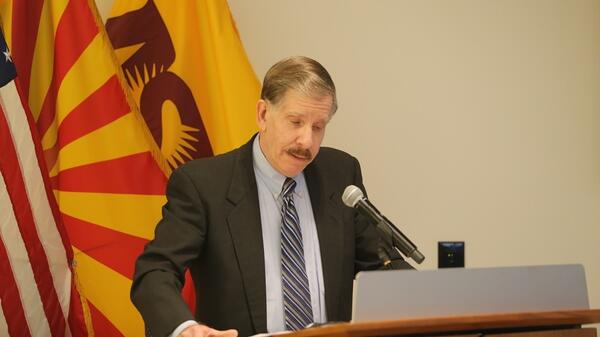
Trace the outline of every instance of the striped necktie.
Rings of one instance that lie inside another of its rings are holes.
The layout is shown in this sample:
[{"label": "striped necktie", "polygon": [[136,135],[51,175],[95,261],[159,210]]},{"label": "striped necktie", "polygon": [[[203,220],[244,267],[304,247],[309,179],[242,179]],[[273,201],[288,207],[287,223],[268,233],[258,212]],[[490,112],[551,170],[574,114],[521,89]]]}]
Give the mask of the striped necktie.
[{"label": "striped necktie", "polygon": [[282,285],[285,323],[286,329],[291,330],[298,330],[313,322],[313,317],[309,286],[305,265],[302,235],[299,222],[299,218],[294,203],[293,192],[297,182],[288,177],[284,183],[282,191],[283,197],[282,216],[281,239],[281,255]]}]

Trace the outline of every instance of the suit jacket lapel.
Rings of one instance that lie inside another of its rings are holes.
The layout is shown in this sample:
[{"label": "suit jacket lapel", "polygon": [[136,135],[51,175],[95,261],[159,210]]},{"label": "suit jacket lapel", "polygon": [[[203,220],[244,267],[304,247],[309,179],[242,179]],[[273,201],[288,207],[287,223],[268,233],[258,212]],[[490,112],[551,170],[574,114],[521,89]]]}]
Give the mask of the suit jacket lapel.
[{"label": "suit jacket lapel", "polygon": [[305,169],[304,173],[311,200],[318,235],[321,254],[325,293],[325,300],[328,320],[338,317],[340,276],[342,275],[343,241],[343,222],[341,218],[341,213],[333,199],[336,195],[335,191],[330,191],[326,182],[320,174],[318,168],[311,164]]},{"label": "suit jacket lapel", "polygon": [[241,273],[247,301],[253,325],[257,332],[266,331],[267,327],[266,312],[266,299],[264,253],[257,187],[253,167],[252,148],[253,138],[240,149],[227,198],[231,206],[227,219],[228,224],[232,239],[239,268]]},{"label": "suit jacket lapel", "polygon": [[[231,235],[239,268],[241,273],[251,318],[256,332],[267,331],[264,249],[260,219],[260,209],[256,181],[253,167],[252,148],[254,137],[240,149],[235,167],[232,176],[232,180],[227,199],[231,206],[228,214],[227,221]],[[329,191],[327,183],[315,165],[311,164],[304,171],[312,206],[319,239],[324,280],[326,308],[328,319],[333,319],[339,316],[339,285],[342,272],[343,246],[343,222],[339,208],[339,203],[335,203],[333,198],[340,196],[333,191]]]}]

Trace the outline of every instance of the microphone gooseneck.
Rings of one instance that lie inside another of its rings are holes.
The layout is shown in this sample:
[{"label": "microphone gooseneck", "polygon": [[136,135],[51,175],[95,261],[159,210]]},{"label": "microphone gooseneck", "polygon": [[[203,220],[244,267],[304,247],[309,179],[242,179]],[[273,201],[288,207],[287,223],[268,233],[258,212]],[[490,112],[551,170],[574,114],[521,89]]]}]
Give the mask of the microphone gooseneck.
[{"label": "microphone gooseneck", "polygon": [[397,248],[401,253],[407,257],[411,258],[416,262],[420,264],[425,258],[421,252],[419,252],[415,244],[410,241],[395,225],[379,212],[375,206],[369,202],[360,188],[353,185],[348,185],[344,191],[342,196],[342,200],[346,206],[357,209],[362,214],[366,217],[382,231],[391,237],[393,246]]}]

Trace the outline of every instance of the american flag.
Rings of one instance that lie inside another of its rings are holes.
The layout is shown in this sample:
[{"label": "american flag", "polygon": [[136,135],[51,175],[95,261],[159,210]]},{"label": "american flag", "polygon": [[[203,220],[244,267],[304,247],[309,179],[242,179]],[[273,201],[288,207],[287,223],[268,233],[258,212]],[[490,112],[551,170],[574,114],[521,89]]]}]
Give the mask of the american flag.
[{"label": "american flag", "polygon": [[41,149],[39,136],[27,105],[20,94],[15,66],[3,35],[0,31],[0,221],[0,336],[86,336],[80,300],[75,287],[70,263],[73,254],[58,216],[58,210],[50,186]]}]

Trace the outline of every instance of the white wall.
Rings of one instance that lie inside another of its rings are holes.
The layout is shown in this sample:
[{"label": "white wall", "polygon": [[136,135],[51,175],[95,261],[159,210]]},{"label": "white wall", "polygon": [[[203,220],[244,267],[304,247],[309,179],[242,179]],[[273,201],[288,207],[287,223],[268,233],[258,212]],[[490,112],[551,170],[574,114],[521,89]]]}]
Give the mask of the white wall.
[{"label": "white wall", "polygon": [[327,132],[325,144],[346,150],[359,158],[370,197],[382,211],[408,234],[427,257],[424,268],[437,268],[437,240],[466,240],[467,267],[568,263],[584,263],[592,307],[600,307],[600,1],[532,1],[528,0],[498,1],[463,0],[459,1],[261,0],[228,0],[249,57],[260,79],[271,64],[283,57],[298,54],[314,57],[329,69],[338,87],[340,107]]},{"label": "white wall", "polygon": [[[466,240],[468,267],[569,263],[583,263],[586,269],[591,306],[600,307],[600,0],[419,1],[296,0],[228,0],[251,62],[260,79],[272,63],[286,56],[300,54],[316,58],[330,70],[338,88],[340,108],[329,128],[325,144],[346,150],[359,158],[370,197],[387,216],[415,241],[427,258],[422,268],[436,268],[438,240]],[[100,4],[108,9],[107,0]]]}]

